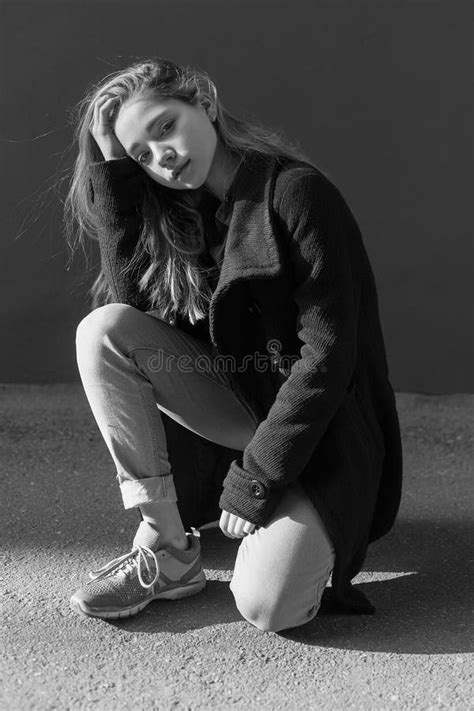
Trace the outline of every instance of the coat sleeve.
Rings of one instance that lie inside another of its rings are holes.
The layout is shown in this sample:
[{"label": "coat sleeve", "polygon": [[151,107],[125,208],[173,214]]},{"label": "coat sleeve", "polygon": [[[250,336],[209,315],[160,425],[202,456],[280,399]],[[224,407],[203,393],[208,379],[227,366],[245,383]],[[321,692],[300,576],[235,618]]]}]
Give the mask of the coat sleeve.
[{"label": "coat sleeve", "polygon": [[289,377],[281,386],[265,420],[260,423],[241,458],[233,461],[223,484],[220,507],[257,525],[263,525],[273,512],[286,487],[300,477],[327,427],[340,405],[352,377],[355,365],[359,299],[350,258],[348,210],[338,189],[315,173],[307,172],[293,178],[284,191],[276,211],[285,225],[291,274],[294,286],[293,298],[297,306],[297,335],[301,343],[299,359],[293,363]]},{"label": "coat sleeve", "polygon": [[144,173],[134,160],[127,156],[119,159],[98,162],[89,165],[89,179],[94,208],[99,226],[98,237],[102,270],[113,294],[114,301],[132,305],[145,311],[146,305],[137,288],[138,275],[131,273],[124,274],[124,270],[131,258],[139,237],[141,225],[140,209],[144,188]]}]

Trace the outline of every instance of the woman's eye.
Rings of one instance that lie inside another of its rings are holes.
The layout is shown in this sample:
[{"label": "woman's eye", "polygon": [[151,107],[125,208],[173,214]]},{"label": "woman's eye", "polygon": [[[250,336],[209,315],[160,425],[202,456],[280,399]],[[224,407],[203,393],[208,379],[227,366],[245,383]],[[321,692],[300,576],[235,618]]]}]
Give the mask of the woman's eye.
[{"label": "woman's eye", "polygon": [[[147,158],[149,155],[149,151],[147,151],[139,155],[138,158],[138,162],[141,163],[146,163],[147,159]],[[145,160],[142,159],[145,157]]]},{"label": "woman's eye", "polygon": [[[150,151],[146,151],[144,152],[138,156],[137,161],[142,164],[146,163],[148,160],[150,153]],[[168,131],[170,127],[172,127],[174,123],[174,120],[171,120],[166,122],[166,123],[162,125],[161,134],[162,135]]]},{"label": "woman's eye", "polygon": [[172,126],[174,122],[173,120],[166,122],[163,126],[162,134],[166,132],[167,130],[166,126],[167,127]]}]

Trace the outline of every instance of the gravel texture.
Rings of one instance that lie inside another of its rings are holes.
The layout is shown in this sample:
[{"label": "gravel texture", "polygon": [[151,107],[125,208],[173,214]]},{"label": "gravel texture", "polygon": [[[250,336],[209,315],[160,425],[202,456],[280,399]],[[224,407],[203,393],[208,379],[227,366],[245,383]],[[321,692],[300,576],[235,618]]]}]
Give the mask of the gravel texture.
[{"label": "gravel texture", "polygon": [[402,505],[395,528],[384,538],[370,547],[364,570],[356,580],[378,609],[374,616],[320,614],[306,625],[280,634],[260,632],[240,617],[228,587],[238,543],[224,537],[218,529],[200,532],[208,584],[203,592],[187,600],[154,602],[136,618],[114,622],[83,618],[69,611],[69,596],[86,578],[89,570],[128,550],[138,523],[136,511],[123,512],[112,461],[97,428],[80,383],[60,385],[0,385],[1,470],[3,479],[0,512],[2,535],[0,590],[2,618],[1,709],[190,709],[473,709],[472,660],[472,578],[469,574],[469,546],[472,539],[472,484],[474,394],[432,395],[396,393],[404,444],[405,480]]}]

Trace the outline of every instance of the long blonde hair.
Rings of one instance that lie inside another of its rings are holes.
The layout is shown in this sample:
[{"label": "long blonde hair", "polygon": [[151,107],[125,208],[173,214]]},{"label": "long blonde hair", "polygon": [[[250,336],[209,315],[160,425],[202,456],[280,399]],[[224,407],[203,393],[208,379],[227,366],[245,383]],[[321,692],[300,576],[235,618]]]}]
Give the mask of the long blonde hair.
[{"label": "long blonde hair", "polygon": [[[180,100],[195,106],[203,95],[211,97],[216,109],[215,131],[225,150],[234,156],[242,158],[253,152],[275,157],[300,160],[313,164],[296,143],[289,142],[281,133],[265,127],[258,122],[240,119],[226,110],[218,98],[215,84],[205,71],[189,66],[183,66],[162,58],[152,58],[135,63],[123,70],[115,71],[93,86],[75,108],[75,140],[78,150],[70,185],[64,206],[64,218],[66,229],[66,240],[72,255],[80,244],[83,248],[85,235],[98,240],[100,230],[99,217],[95,211],[89,184],[89,167],[91,163],[104,160],[90,130],[95,102],[104,92],[117,98],[117,110],[130,98],[144,92],[153,92],[162,99]],[[144,180],[143,200],[140,207],[141,221],[139,237],[126,271],[137,274],[137,290],[149,309],[157,310],[162,318],[174,317],[178,313],[185,316],[192,324],[206,316],[212,292],[206,277],[209,272],[198,257],[205,252],[203,221],[197,207],[199,190],[158,190],[150,185],[151,180]],[[93,309],[114,299],[104,273],[101,269],[89,291]]]}]

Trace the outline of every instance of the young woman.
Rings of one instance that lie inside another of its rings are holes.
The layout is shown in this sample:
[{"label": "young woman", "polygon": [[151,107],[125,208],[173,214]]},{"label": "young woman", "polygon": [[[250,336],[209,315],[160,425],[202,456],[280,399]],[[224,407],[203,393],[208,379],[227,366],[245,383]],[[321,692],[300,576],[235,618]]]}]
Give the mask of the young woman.
[{"label": "young woman", "polygon": [[315,616],[332,572],[332,599],[340,611],[371,613],[375,608],[350,582],[363,565],[369,543],[387,533],[394,523],[400,500],[402,468],[400,432],[394,394],[390,382],[373,275],[357,223],[338,189],[310,160],[278,134],[230,115],[218,98],[215,85],[205,72],[161,59],[142,61],[106,77],[81,101],[77,131],[78,154],[65,212],[72,250],[86,233],[99,241],[102,268],[92,288],[93,309],[77,326],[77,361],[82,383],[98,426],[114,462],[125,509],[138,507],[142,519],[130,550],[91,574],[92,579],[72,596],[71,605],[77,612],[103,618],[127,617],[138,612],[154,599],[174,599],[197,593],[205,587],[198,531],[186,532],[180,516],[162,414],[216,446],[237,449],[243,456],[232,461],[221,487],[219,527],[226,536],[241,539],[230,587],[241,615],[259,629],[277,631],[304,624]]}]

